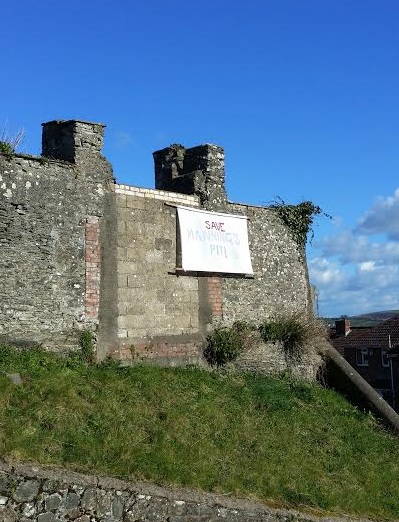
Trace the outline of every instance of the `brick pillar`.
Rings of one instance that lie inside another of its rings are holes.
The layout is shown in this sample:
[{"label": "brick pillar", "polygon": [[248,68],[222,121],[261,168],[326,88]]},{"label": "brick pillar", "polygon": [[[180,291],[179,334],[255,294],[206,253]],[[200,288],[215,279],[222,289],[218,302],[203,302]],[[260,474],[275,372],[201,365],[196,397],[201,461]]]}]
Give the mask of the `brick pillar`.
[{"label": "brick pillar", "polygon": [[95,216],[87,217],[85,228],[85,279],[86,283],[85,294],[85,317],[87,322],[98,322],[99,303],[100,293],[100,228],[99,217]]},{"label": "brick pillar", "polygon": [[336,331],[336,335],[339,336],[346,336],[349,334],[350,330],[350,323],[349,319],[341,319],[335,321]]},{"label": "brick pillar", "polygon": [[218,317],[222,318],[223,314],[222,303],[222,278],[217,276],[207,277],[208,293],[208,298],[212,313],[212,317]]}]

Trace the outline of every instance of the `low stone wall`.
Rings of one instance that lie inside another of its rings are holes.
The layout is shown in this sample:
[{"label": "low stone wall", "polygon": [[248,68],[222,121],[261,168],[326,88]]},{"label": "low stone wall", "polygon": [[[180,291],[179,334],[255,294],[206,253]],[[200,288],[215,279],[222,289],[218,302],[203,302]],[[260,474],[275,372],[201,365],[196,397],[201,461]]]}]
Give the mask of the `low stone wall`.
[{"label": "low stone wall", "polygon": [[318,352],[317,348],[308,345],[301,357],[294,358],[290,358],[285,352],[280,342],[274,342],[265,343],[260,340],[255,340],[255,342],[232,362],[227,364],[226,367],[239,371],[246,371],[258,373],[265,375],[277,375],[282,373],[288,371],[300,378],[309,381],[315,381],[319,370],[323,363],[322,357]]},{"label": "low stone wall", "polygon": [[163,488],[141,483],[128,483],[113,479],[88,476],[63,470],[45,469],[40,467],[20,465],[10,465],[0,462],[0,521],[5,522],[65,522],[69,521],[82,522],[210,522],[222,520],[240,522],[250,521],[257,522],[354,522],[356,518],[319,518],[293,511],[275,510],[258,503],[194,491]]}]

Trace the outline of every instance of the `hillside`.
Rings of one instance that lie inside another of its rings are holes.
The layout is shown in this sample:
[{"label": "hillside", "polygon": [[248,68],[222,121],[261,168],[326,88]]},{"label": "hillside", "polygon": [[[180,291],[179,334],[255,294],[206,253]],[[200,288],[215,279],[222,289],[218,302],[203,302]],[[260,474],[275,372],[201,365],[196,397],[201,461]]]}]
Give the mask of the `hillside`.
[{"label": "hillside", "polygon": [[[356,327],[371,327],[376,325],[396,315],[399,315],[399,310],[388,310],[384,311],[372,312],[353,316],[344,316],[350,320],[351,326]],[[333,326],[336,320],[342,319],[343,317],[325,317],[324,320],[327,324]]]},{"label": "hillside", "polygon": [[[92,367],[75,357],[60,359],[53,355],[36,350],[20,353],[2,346],[0,353],[0,456],[5,459],[53,464],[81,471],[131,479],[147,480],[160,484],[174,484],[257,499],[275,506],[289,506],[318,512],[345,513],[394,520],[399,512],[399,441],[381,429],[372,416],[361,413],[335,393],[290,377],[270,378],[249,374],[231,375],[194,369],[171,369],[143,366],[121,368],[112,363]],[[11,382],[10,373],[20,373],[22,384]]]}]

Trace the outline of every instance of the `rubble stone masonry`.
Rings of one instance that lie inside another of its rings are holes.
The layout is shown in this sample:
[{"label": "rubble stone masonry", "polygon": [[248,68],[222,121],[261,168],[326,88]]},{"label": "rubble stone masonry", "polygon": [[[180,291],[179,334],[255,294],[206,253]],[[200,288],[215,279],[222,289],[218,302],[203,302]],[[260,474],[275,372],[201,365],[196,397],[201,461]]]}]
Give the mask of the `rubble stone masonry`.
[{"label": "rubble stone masonry", "polygon": [[[40,522],[138,522],[218,522],[222,521],[241,522],[349,522],[349,518],[322,518],[309,515],[292,510],[274,509],[253,501],[235,499],[228,495],[218,495],[184,489],[165,488],[145,483],[125,482],[110,478],[84,475],[61,469],[48,469],[37,466],[30,466],[18,464],[12,465],[0,462],[0,521],[5,522],[25,522],[33,520]],[[351,517],[352,522],[359,520]]]},{"label": "rubble stone masonry", "polygon": [[[207,336],[215,324],[231,324],[238,319],[259,323],[271,315],[311,309],[305,254],[273,209],[229,202],[225,190],[224,151],[220,146],[208,144],[190,148],[176,145],[154,152],[156,189],[141,188],[115,183],[111,167],[101,153],[104,129],[102,124],[70,120],[43,123],[43,155],[39,157],[24,155],[0,156],[0,341],[26,346],[37,344],[59,351],[78,349],[80,333],[87,328],[96,332],[98,359],[108,355],[134,362],[147,359],[160,364],[203,364],[202,354]],[[203,272],[186,273],[182,270],[177,209],[179,205],[243,215],[248,218],[249,243],[254,276],[216,274]]]}]

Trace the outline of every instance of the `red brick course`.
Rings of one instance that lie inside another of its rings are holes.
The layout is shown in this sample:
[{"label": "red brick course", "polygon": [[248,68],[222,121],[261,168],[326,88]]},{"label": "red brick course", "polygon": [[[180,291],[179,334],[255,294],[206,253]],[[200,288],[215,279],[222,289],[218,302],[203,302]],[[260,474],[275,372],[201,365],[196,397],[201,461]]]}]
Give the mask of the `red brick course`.
[{"label": "red brick course", "polygon": [[97,321],[98,319],[100,288],[100,234],[99,217],[95,216],[91,216],[86,219],[85,232],[85,279],[86,283],[85,294],[85,314],[86,320],[93,321]]},{"label": "red brick course", "polygon": [[202,353],[202,349],[199,345],[193,342],[187,342],[185,343],[175,343],[171,344],[167,343],[147,344],[135,344],[130,347],[122,346],[113,352],[112,357],[121,360],[149,360],[157,358],[192,357],[197,357]]},{"label": "red brick course", "polygon": [[208,291],[208,296],[213,316],[219,317],[223,317],[222,298],[222,280],[220,276],[207,277]]}]

